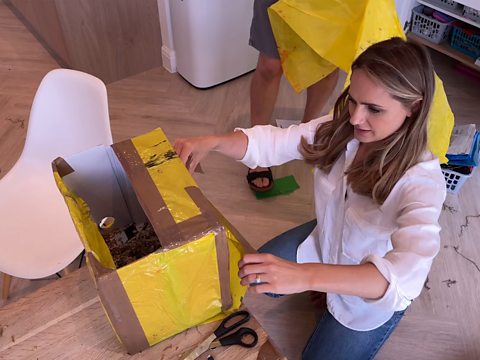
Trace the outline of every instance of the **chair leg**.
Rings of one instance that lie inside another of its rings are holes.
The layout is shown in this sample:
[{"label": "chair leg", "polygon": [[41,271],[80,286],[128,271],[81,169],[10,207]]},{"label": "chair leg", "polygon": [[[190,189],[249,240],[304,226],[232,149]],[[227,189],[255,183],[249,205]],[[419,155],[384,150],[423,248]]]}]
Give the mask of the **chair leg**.
[{"label": "chair leg", "polygon": [[2,300],[7,300],[9,295],[10,288],[12,277],[11,275],[4,273],[3,276],[3,285],[2,296]]}]

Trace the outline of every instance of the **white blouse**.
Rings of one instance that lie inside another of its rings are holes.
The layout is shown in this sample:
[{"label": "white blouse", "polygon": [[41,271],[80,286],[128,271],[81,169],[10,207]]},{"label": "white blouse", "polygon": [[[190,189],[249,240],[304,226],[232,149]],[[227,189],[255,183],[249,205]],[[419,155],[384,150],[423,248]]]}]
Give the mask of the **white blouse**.
[{"label": "white blouse", "polygon": [[[434,258],[439,251],[440,243],[438,220],[446,194],[446,187],[438,159],[427,151],[423,160],[409,169],[397,183],[383,204],[379,206],[369,197],[357,194],[347,187],[345,172],[355,157],[360,142],[354,139],[347,144],[347,148],[328,174],[317,168],[314,169],[314,191],[317,226],[297,249],[297,263],[353,264],[373,263],[389,283],[388,289],[382,298],[375,300],[364,299],[360,297],[327,293],[327,305],[330,313],[343,325],[354,330],[365,331],[375,329],[388,321],[395,311],[404,310],[420,294]],[[318,126],[332,119],[330,115],[303,124],[283,129],[271,126],[258,126],[248,129],[241,129],[248,137],[248,146],[245,156],[240,161],[251,168],[280,165],[294,159],[304,159],[298,149],[302,135],[311,144]]]}]

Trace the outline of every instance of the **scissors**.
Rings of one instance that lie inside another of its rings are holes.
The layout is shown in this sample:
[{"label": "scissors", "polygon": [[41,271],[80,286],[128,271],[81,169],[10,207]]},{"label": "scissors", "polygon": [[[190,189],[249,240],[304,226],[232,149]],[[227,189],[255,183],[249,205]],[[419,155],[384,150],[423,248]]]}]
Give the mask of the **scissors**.
[{"label": "scissors", "polygon": [[255,330],[247,327],[241,327],[236,331],[228,335],[227,334],[241,325],[249,321],[250,315],[248,311],[243,310],[232,313],[223,320],[213,334],[211,335],[197,346],[184,360],[193,360],[195,359],[208,350],[221,346],[239,345],[246,348],[254,347],[258,341],[258,336]]}]

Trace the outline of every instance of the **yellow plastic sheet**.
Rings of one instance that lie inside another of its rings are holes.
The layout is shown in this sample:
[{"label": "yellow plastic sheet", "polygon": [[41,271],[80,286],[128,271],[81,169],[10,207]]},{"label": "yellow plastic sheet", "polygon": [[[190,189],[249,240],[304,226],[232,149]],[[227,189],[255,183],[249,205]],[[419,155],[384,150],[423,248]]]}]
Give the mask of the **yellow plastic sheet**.
[{"label": "yellow plastic sheet", "polygon": [[215,236],[211,233],[203,238],[166,252],[153,254],[138,261],[134,264],[119,269],[118,274],[126,291],[150,345],[154,344],[178,332],[200,323],[220,313],[221,308],[219,278],[217,266],[217,258],[215,246]]},{"label": "yellow plastic sheet", "polygon": [[[398,18],[393,0],[338,0],[320,1],[280,0],[269,8],[268,12],[280,55],[285,76],[294,89],[298,92],[317,82],[330,73],[337,67],[348,73],[355,58],[371,44],[396,36],[406,38]],[[443,162],[447,161],[445,156],[449,143],[454,120],[441,80],[436,76],[436,90],[429,120],[429,148]]]},{"label": "yellow plastic sheet", "polygon": [[147,168],[149,173],[157,188],[161,194],[170,212],[177,223],[178,223],[195,216],[200,215],[200,211],[184,189],[189,186],[198,186],[186,168],[178,157],[175,157],[174,151],[162,130],[158,128],[148,133],[133,138],[132,142],[144,163],[150,162],[154,162],[156,166]]},{"label": "yellow plastic sheet", "polygon": [[[118,274],[126,291],[150,345],[157,343],[196,324],[215,321],[226,316],[221,310],[219,279],[215,246],[215,238],[213,234],[208,234],[203,238],[174,249],[168,252],[152,254],[138,261],[132,266],[127,266],[118,270]],[[239,308],[246,290],[241,284],[237,274],[238,262],[243,254],[243,249],[230,233],[228,242],[230,253],[230,280],[233,305],[226,313],[231,312]]]}]

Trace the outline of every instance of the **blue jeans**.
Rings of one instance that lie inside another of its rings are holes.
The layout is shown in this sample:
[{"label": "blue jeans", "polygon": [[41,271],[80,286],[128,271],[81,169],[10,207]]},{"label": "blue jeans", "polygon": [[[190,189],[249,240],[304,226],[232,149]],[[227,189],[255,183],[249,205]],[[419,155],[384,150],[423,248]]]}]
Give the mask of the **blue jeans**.
[{"label": "blue jeans", "polygon": [[[373,359],[381,347],[388,338],[404,315],[404,311],[397,311],[393,315],[385,324],[371,331],[356,331],[346,327],[341,324],[326,310],[322,316],[318,321],[315,328],[303,351],[302,360],[362,360]],[[257,252],[266,253],[270,253],[285,259],[289,261],[296,262],[296,254],[298,246],[300,245],[316,226],[316,220],[313,220],[290,230],[274,238],[261,247]],[[270,294],[275,297],[280,295]]]}]

